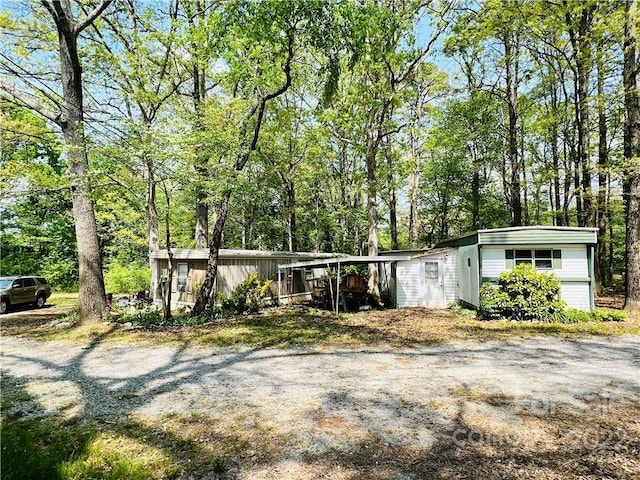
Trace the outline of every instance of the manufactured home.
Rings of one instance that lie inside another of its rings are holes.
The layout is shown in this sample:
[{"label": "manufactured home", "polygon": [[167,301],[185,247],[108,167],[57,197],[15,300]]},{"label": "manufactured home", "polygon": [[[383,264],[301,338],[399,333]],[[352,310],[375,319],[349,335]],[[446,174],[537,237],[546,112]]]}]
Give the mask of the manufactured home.
[{"label": "manufactured home", "polygon": [[499,274],[521,263],[531,263],[539,271],[556,274],[561,283],[561,298],[566,302],[568,307],[586,310],[594,309],[594,253],[597,229],[589,228],[533,226],[480,230],[441,242],[432,249],[418,253],[413,250],[410,260],[398,261],[396,266],[394,303],[398,307],[420,306],[435,307],[445,307],[452,302],[458,302],[475,308],[479,306],[480,286],[485,282],[497,282]]},{"label": "manufactured home", "polygon": [[[293,272],[288,276],[279,276],[277,272],[277,264],[308,260],[315,260],[336,255],[330,254],[299,252],[275,252],[251,250],[238,250],[220,249],[219,254],[217,275],[214,290],[217,295],[228,297],[239,284],[254,273],[263,279],[272,280],[271,291],[273,297],[280,293],[283,298],[287,296],[302,295],[311,290],[310,282],[312,278],[320,276],[322,272],[311,269]],[[209,253],[209,249],[189,249],[173,248],[172,253],[172,266],[173,273],[171,286],[173,307],[183,305],[190,306],[195,303],[198,290],[204,281],[206,273]],[[154,302],[161,303],[163,282],[168,280],[168,251],[163,249],[150,254],[151,280],[151,292]]]}]

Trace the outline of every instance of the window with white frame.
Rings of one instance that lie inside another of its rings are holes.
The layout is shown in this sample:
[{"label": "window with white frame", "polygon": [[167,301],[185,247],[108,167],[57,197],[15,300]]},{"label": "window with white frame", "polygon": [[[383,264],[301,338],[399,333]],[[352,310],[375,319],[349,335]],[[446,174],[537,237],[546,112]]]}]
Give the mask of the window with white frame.
[{"label": "window with white frame", "polygon": [[511,268],[515,265],[526,263],[534,265],[536,269],[545,270],[558,269],[562,267],[562,259],[561,250],[551,249],[515,249],[513,250],[506,250],[505,252],[507,268]]}]

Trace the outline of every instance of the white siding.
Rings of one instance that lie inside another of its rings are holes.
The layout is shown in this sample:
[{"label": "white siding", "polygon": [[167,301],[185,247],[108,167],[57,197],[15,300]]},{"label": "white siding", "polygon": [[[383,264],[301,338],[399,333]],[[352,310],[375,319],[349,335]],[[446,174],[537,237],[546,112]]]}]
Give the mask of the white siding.
[{"label": "white siding", "polygon": [[397,307],[415,307],[421,305],[421,297],[422,273],[420,260],[412,260],[408,261],[401,261],[397,263],[396,277]]},{"label": "white siding", "polygon": [[564,278],[582,278],[586,279],[589,277],[589,273],[587,255],[587,246],[583,245],[573,245],[569,246],[562,246],[562,268],[552,270],[561,281]]},{"label": "white siding", "polygon": [[[506,266],[505,249],[504,247],[488,247],[482,246],[482,267],[481,269],[483,277],[497,278],[499,274],[507,270]],[[513,247],[509,247],[510,250]]]},{"label": "white siding", "polygon": [[459,247],[457,256],[459,277],[458,276],[459,292],[459,299],[473,306],[479,306],[479,284],[478,259],[478,249],[477,245],[472,245],[468,246],[463,246]]},{"label": "white siding", "polygon": [[453,302],[457,302],[459,296],[458,281],[458,268],[456,251],[455,250],[444,255],[444,286],[445,290],[444,294],[445,298],[445,303],[444,308]]},{"label": "white siding", "polygon": [[502,246],[499,247],[487,246],[482,247],[482,277],[497,278],[499,274],[506,270],[505,248],[512,249],[546,249],[561,250],[561,261],[562,267],[551,270],[542,270],[553,272],[560,280],[565,279],[582,279],[586,280],[589,277],[587,255],[587,247],[584,245],[564,245],[560,247],[557,245],[514,245],[506,247]]},{"label": "white siding", "polygon": [[567,304],[567,308],[574,308],[588,311],[591,309],[590,302],[589,282],[562,282],[561,287],[561,297]]},{"label": "white siding", "polygon": [[561,298],[566,302],[568,307],[586,310],[590,310],[589,270],[586,245],[511,245],[507,247],[501,246],[497,247],[487,246],[482,247],[482,277],[496,278],[506,269],[505,248],[512,249],[548,249],[561,250],[561,268],[540,271],[554,273],[561,282]]}]

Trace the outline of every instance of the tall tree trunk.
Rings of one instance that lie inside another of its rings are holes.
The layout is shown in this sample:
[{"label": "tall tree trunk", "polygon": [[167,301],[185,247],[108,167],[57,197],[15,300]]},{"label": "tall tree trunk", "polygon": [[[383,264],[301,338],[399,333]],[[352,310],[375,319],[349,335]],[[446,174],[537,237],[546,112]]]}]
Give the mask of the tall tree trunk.
[{"label": "tall tree trunk", "polygon": [[606,205],[608,156],[607,141],[607,121],[605,109],[605,103],[604,80],[605,74],[601,49],[597,55],[597,80],[598,96],[597,100],[599,133],[598,156],[598,185],[597,208],[597,224],[598,228],[597,241],[597,254],[595,259],[596,289],[599,295],[602,291],[602,286],[606,282],[607,254],[607,218]]},{"label": "tall tree trunk", "polygon": [[553,198],[555,202],[554,221],[555,225],[560,226],[564,225],[563,216],[561,207],[560,184],[560,156],[558,142],[559,134],[557,116],[558,108],[557,93],[556,92],[555,85],[551,90],[552,114],[554,117],[551,127],[551,138],[550,138],[552,154],[553,182]]},{"label": "tall tree trunk", "polygon": [[518,154],[518,110],[517,106],[518,66],[518,42],[513,38],[512,33],[507,33],[503,39],[503,44],[505,51],[508,116],[508,157],[510,165],[510,193],[509,197],[512,216],[512,226],[518,226],[522,225],[521,181],[520,177],[521,166]]},{"label": "tall tree trunk", "polygon": [[636,311],[640,310],[640,162],[640,105],[637,80],[639,65],[636,55],[637,47],[638,0],[626,0],[625,31],[623,49],[624,60],[623,75],[625,110],[625,132],[624,139],[625,167],[625,183],[624,187],[625,199],[626,234],[626,296],[625,309]]},{"label": "tall tree trunk", "polygon": [[[367,254],[370,256],[377,256],[379,252],[378,223],[377,200],[377,157],[379,141],[375,140],[373,132],[369,132],[367,143],[366,163],[367,169],[367,207],[368,229]],[[369,267],[368,292],[378,304],[382,305],[379,288],[379,271],[377,263],[370,263]]]},{"label": "tall tree trunk", "polygon": [[166,205],[165,216],[165,243],[168,256],[167,271],[168,273],[165,285],[166,291],[163,296],[163,320],[164,324],[168,324],[170,321],[172,316],[171,311],[172,295],[173,273],[173,253],[171,249],[170,218],[170,193],[164,181],[163,184],[163,188],[165,196]]},{"label": "tall tree trunk", "polygon": [[412,162],[409,180],[409,199],[410,203],[409,224],[409,244],[410,248],[417,248],[418,244],[419,219],[418,214],[418,199],[420,176],[420,163],[421,147],[419,121],[422,117],[423,112],[424,92],[424,84],[418,84],[417,88],[415,109],[410,130],[411,144],[411,158]]},{"label": "tall tree trunk", "polygon": [[[206,97],[206,67],[201,58],[201,52],[204,46],[195,42],[191,43],[192,68],[192,97],[195,117],[194,128],[197,132],[203,132],[205,128],[201,118]],[[195,191],[195,224],[194,239],[196,248],[207,248],[209,235],[209,205],[207,188],[200,182],[196,182]],[[201,25],[205,21],[206,9],[202,8],[200,0],[194,0],[193,3],[185,2],[185,7],[188,17],[190,29],[196,29],[196,20],[199,20]],[[206,181],[208,177],[208,171],[206,167],[206,159],[199,150],[196,154],[196,174]]]},{"label": "tall tree trunk", "polygon": [[569,34],[575,61],[574,80],[575,90],[575,117],[578,137],[577,144],[577,169],[582,174],[577,179],[576,188],[582,192],[582,210],[578,212],[578,226],[594,226],[594,219],[591,180],[589,129],[589,108],[588,104],[589,90],[589,80],[591,69],[591,27],[595,6],[584,5],[581,10],[577,33],[574,27],[574,19],[568,9],[566,15],[566,22],[569,29]]},{"label": "tall tree trunk", "polygon": [[399,250],[398,230],[397,213],[397,195],[395,186],[394,169],[392,156],[390,150],[389,141],[388,137],[385,146],[385,153],[387,164],[387,185],[388,193],[389,215],[389,221],[391,241],[391,250]]},{"label": "tall tree trunk", "polygon": [[67,174],[70,180],[71,195],[75,225],[79,270],[78,314],[83,323],[93,323],[102,321],[105,308],[105,293],[102,266],[94,207],[91,197],[91,188],[88,177],[89,169],[84,128],[82,68],[78,54],[77,38],[81,31],[93,23],[109,4],[112,0],[105,0],[89,14],[83,22],[74,21],[69,0],[50,2],[42,0],[43,5],[51,15],[56,25],[58,35],[63,97],[60,117],[58,121],[63,133],[68,164]]},{"label": "tall tree trunk", "polygon": [[[297,229],[296,206],[295,185],[293,181],[286,181],[285,188],[287,195],[287,204],[286,206],[288,214],[288,249],[291,253],[297,251]],[[289,178],[293,178],[292,168],[290,172]]]}]

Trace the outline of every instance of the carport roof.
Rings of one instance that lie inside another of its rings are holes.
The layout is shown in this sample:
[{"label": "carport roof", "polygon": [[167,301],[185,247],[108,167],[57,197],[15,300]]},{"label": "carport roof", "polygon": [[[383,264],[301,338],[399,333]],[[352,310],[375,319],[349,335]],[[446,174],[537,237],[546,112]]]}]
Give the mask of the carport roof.
[{"label": "carport roof", "polygon": [[382,263],[386,263],[407,260],[412,257],[408,255],[384,256],[350,256],[346,255],[329,258],[297,262],[286,264],[278,264],[278,270],[284,270],[290,268],[321,267],[335,265],[352,265],[359,264]]}]

